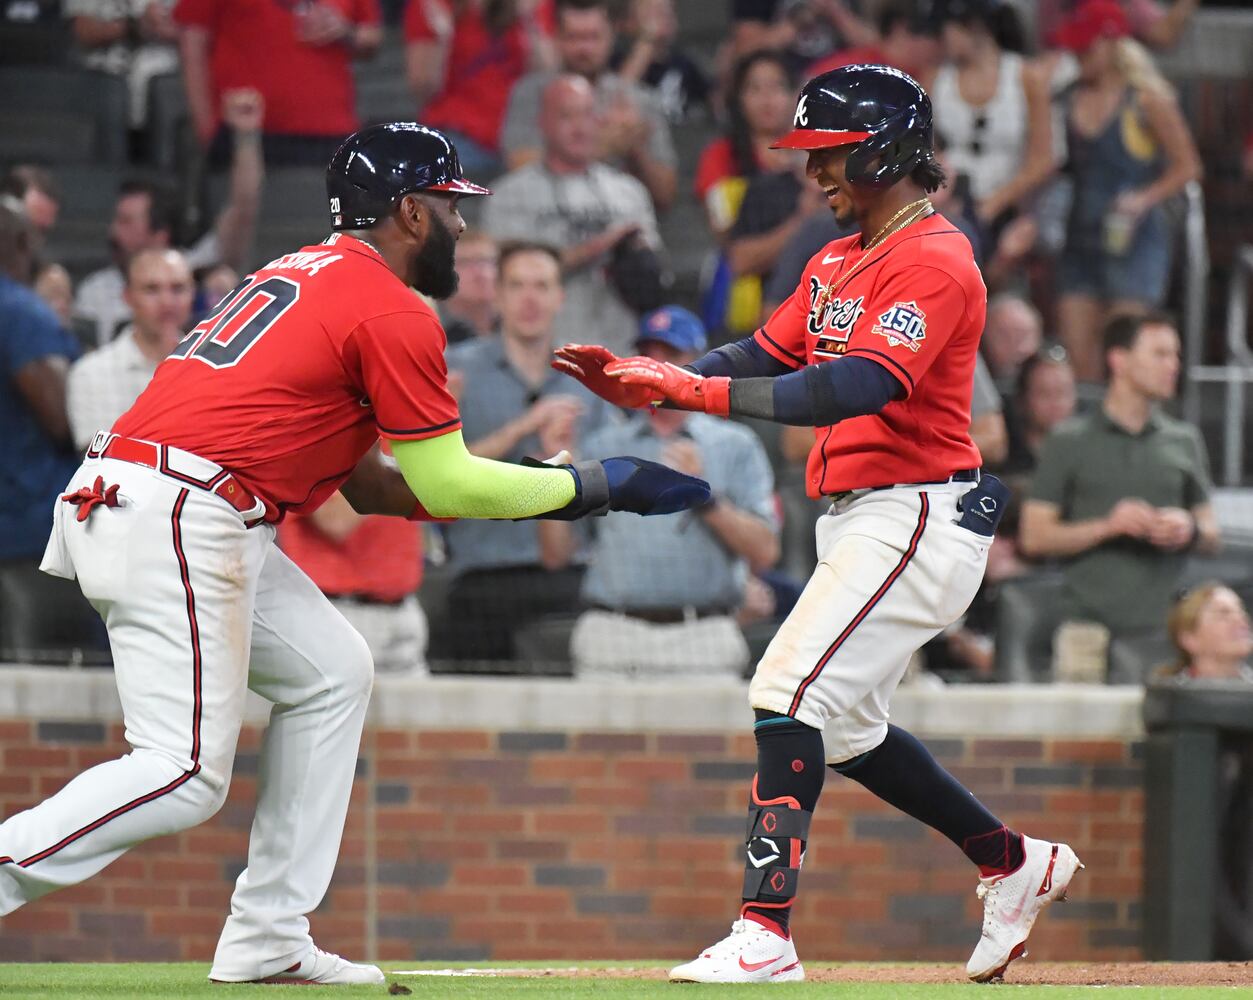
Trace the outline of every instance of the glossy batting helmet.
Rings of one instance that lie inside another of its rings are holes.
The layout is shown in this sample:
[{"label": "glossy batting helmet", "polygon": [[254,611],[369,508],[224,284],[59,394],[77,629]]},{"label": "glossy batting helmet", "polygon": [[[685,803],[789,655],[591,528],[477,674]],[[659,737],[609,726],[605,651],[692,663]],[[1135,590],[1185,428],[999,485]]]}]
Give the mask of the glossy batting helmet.
[{"label": "glossy batting helmet", "polygon": [[932,103],[924,90],[910,75],[888,66],[863,64],[841,67],[811,79],[799,94],[792,131],[777,140],[772,147],[814,150],[856,143],[856,148],[850,153],[845,169],[849,182],[869,188],[882,188],[890,186],[933,157]]},{"label": "glossy batting helmet", "polygon": [[369,227],[387,216],[402,195],[419,191],[445,192],[463,195],[488,195],[491,190],[464,179],[455,146],[440,131],[412,122],[395,122],[368,127],[349,136],[333,155],[327,170],[327,190],[333,230]]}]

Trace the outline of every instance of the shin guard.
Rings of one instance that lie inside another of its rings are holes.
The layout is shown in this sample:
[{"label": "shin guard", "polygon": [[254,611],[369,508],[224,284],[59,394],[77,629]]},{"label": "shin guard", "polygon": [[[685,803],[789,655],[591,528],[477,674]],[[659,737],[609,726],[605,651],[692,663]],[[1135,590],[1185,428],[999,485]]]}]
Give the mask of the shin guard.
[{"label": "shin guard", "polygon": [[746,834],[746,864],[742,895],[742,914],[754,918],[787,936],[787,915],[797,891],[799,871],[802,865],[812,812],[801,808],[797,799],[791,796],[763,799],[758,794],[758,779],[755,775],[751,791]]}]

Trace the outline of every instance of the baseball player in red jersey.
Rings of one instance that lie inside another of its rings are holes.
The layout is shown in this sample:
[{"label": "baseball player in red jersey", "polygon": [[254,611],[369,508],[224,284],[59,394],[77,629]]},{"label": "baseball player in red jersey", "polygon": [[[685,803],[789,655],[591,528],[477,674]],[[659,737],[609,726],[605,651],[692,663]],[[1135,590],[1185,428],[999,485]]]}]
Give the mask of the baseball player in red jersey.
[{"label": "baseball player in red jersey", "polygon": [[1063,896],[1080,863],[1069,846],[1024,837],[1008,828],[945,771],[915,737],[888,722],[890,698],[914,652],[963,613],[981,583],[991,538],[1007,494],[999,481],[979,474],[980,456],[968,433],[976,352],[985,317],[986,291],[966,239],[932,207],[927,196],[945,181],[933,155],[931,105],[926,93],[909,76],[888,67],[855,64],[818,76],[802,88],[791,132],[776,145],[809,151],[807,175],[822,188],[839,222],[857,224],[861,234],[832,242],[809,262],[799,288],[752,337],[713,351],[684,370],[645,358],[618,360],[602,348],[567,345],[553,364],[621,405],[663,404],[721,415],[745,415],[815,428],[816,440],[807,465],[808,493],[833,501],[816,528],[818,568],[758,665],[750,687],[759,766],[750,791],[742,908],[729,936],[670,973],[672,981],[779,982],[804,978],[788,925],[810,823],[828,765],[951,839],[980,869],[978,892],[984,902],[983,932],[966,970],[974,981],[992,981],[1025,951],[1025,939],[1043,906]]},{"label": "baseball player in red jersey", "polygon": [[[260,755],[257,809],[246,868],[239,877],[209,977],[222,982],[382,983],[382,972],[315,948],[306,917],[326,892],[338,852],[372,680],[373,666],[366,644],[309,579],[271,542],[285,511],[313,509],[339,488],[359,512],[413,517],[573,518],[614,509],[661,514],[708,501],[706,483],[630,457],[567,465],[518,466],[475,458],[465,451],[456,404],[446,388],[445,337],[434,311],[408,287],[441,298],[455,290],[454,246],[463,228],[457,198],[490,193],[463,179],[455,150],[441,133],[405,122],[355,133],[339,148],[327,171],[333,235],[323,243],[278,258],[245,279],[180,343],[130,410],[95,438],[56,509],[43,569],[78,581],[107,624],[131,754],[90,769],[43,803],[0,823],[0,914],[91,875],[145,839],[193,826],[214,814],[226,797],[247,690],[274,702]],[[380,436],[390,439],[399,472],[384,467],[372,446]]]}]

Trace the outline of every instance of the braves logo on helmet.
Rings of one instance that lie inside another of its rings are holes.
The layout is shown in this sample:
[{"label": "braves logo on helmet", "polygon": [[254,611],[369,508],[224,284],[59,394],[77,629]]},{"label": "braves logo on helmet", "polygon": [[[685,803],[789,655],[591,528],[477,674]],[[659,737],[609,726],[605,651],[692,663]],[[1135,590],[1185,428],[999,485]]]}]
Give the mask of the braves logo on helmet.
[{"label": "braves logo on helmet", "polygon": [[807,106],[808,98],[808,94],[802,93],[797,104],[794,116],[794,127],[808,127],[808,110]]}]

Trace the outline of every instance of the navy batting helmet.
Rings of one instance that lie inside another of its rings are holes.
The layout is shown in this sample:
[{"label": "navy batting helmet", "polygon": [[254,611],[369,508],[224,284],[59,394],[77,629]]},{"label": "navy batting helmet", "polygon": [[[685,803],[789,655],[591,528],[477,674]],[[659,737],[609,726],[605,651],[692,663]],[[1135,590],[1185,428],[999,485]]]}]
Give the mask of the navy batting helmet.
[{"label": "navy batting helmet", "polygon": [[464,179],[455,146],[440,131],[412,122],[395,122],[367,127],[349,136],[333,155],[327,170],[327,190],[333,230],[368,227],[388,215],[397,201],[405,194],[420,191],[448,192],[463,195],[488,195],[491,190]]},{"label": "navy batting helmet", "polygon": [[792,131],[775,142],[771,148],[820,149],[856,143],[844,169],[850,182],[875,189],[890,186],[933,157],[932,108],[929,97],[920,85],[907,74],[889,66],[860,64],[841,67],[811,79],[803,88],[798,99]]}]

